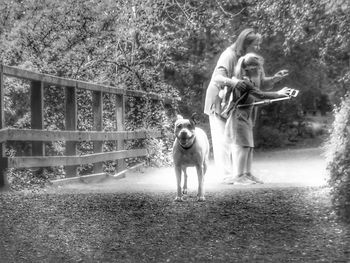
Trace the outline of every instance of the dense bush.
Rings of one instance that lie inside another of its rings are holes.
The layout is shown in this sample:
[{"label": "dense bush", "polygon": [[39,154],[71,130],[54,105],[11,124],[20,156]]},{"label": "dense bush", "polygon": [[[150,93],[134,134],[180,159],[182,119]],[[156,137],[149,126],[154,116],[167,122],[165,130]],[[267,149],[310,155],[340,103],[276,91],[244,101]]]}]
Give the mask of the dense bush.
[{"label": "dense bush", "polygon": [[327,167],[329,174],[329,183],[332,189],[333,198],[333,202],[339,214],[349,220],[350,220],[350,151],[350,97],[348,93],[341,103],[339,107],[334,110],[334,121],[330,136],[325,148],[326,148]]}]

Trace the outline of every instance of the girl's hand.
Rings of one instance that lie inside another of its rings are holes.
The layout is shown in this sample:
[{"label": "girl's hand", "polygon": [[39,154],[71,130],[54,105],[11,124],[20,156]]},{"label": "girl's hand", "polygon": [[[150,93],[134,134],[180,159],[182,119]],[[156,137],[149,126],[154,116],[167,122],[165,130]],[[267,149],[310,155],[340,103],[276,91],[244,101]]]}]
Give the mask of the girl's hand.
[{"label": "girl's hand", "polygon": [[290,88],[285,87],[281,89],[282,90],[277,91],[277,94],[282,97],[285,96],[289,96],[290,92]]},{"label": "girl's hand", "polygon": [[277,82],[281,80],[289,74],[288,70],[281,70],[277,72],[274,76],[275,81]]}]

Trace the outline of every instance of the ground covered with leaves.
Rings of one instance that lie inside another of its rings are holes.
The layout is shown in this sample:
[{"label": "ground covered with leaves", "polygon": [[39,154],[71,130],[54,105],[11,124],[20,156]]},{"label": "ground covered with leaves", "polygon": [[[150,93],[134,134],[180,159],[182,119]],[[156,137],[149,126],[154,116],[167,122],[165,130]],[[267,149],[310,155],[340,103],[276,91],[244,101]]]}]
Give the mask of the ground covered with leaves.
[{"label": "ground covered with leaves", "polygon": [[186,202],[174,202],[174,193],[63,193],[5,193],[0,195],[1,206],[0,221],[0,248],[1,262],[245,262],[349,262],[350,254],[350,226],[338,220],[332,209],[328,189],[319,187],[307,188],[285,187],[287,188],[237,188],[220,192],[207,192],[207,202],[195,202],[195,192],[190,194]]}]

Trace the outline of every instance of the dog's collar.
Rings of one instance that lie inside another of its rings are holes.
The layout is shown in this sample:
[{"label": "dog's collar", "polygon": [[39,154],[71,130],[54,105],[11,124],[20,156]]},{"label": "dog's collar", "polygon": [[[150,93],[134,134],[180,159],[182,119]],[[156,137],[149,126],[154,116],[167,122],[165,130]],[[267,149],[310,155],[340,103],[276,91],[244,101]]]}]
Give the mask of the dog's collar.
[{"label": "dog's collar", "polygon": [[188,146],[186,147],[182,145],[181,144],[179,138],[178,139],[179,145],[180,145],[182,149],[187,150],[191,148],[194,144],[196,140],[196,136],[194,135],[190,138],[192,139],[193,137],[193,142]]}]

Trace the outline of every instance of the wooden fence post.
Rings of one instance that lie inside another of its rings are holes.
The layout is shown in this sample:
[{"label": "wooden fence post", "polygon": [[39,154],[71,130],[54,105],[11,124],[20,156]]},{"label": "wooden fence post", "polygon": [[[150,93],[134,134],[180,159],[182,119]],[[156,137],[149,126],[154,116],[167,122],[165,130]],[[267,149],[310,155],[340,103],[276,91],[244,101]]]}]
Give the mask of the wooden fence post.
[{"label": "wooden fence post", "polygon": [[[8,188],[7,175],[6,176],[7,163],[5,149],[6,151],[6,142],[2,142],[4,143],[0,143],[0,190],[2,190]],[[1,63],[0,66],[0,129],[4,129],[5,128],[4,107],[4,86],[3,71],[3,67]]]},{"label": "wooden fence post", "polygon": [[[31,84],[31,128],[34,129],[43,129],[43,101],[44,85],[42,82],[38,81],[32,81]],[[44,143],[39,141],[33,141],[32,144],[32,155],[35,156],[44,156]]]},{"label": "wooden fence post", "polygon": [[[125,115],[125,95],[123,94],[117,94],[116,97],[116,113],[115,111],[116,117],[116,130],[119,131],[124,131]],[[119,159],[121,160],[117,160],[117,172],[119,172],[125,170],[126,165],[125,164],[125,160],[123,159]],[[117,150],[124,150],[124,140],[118,140],[116,146]]]},{"label": "wooden fence post", "polygon": [[[103,95],[101,91],[94,91],[93,94],[93,110],[93,130],[96,131],[102,131],[103,127]],[[93,144],[93,149],[94,153],[99,153],[103,152],[103,141],[94,141]],[[94,173],[102,173],[103,171],[103,163],[101,162],[99,163],[95,163],[94,166]]]},{"label": "wooden fence post", "polygon": [[[76,87],[65,87],[65,129],[70,131],[74,131],[77,130],[77,104]],[[65,150],[65,155],[68,156],[75,156],[77,153],[77,146],[76,148],[77,143],[74,141],[66,141]],[[66,173],[66,177],[73,177],[77,176],[77,166],[75,165],[73,166],[66,166],[65,169]]]}]

